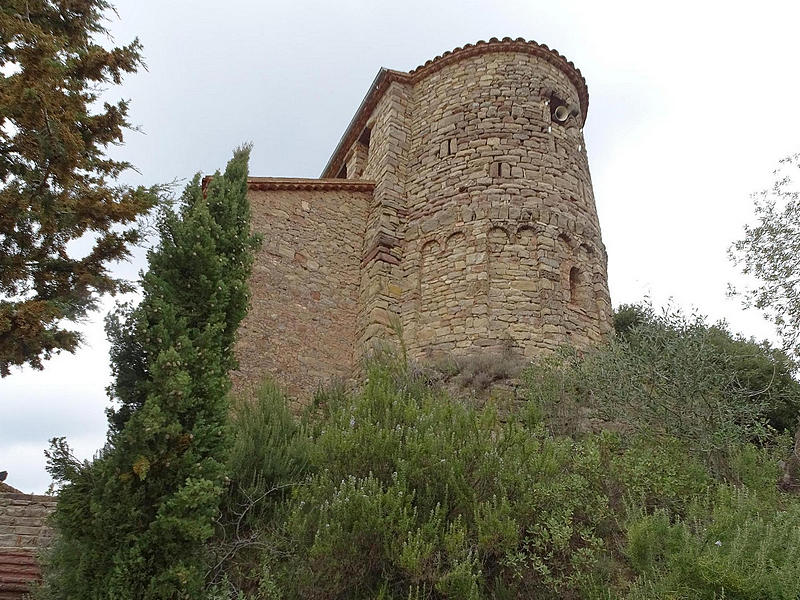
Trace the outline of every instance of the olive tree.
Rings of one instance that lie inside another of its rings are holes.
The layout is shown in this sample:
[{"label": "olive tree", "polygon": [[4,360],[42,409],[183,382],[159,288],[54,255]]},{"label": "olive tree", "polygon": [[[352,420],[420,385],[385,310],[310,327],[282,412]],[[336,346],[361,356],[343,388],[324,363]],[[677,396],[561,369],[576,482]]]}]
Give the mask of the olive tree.
[{"label": "olive tree", "polygon": [[800,357],[800,185],[796,179],[800,165],[800,154],[794,154],[781,160],[778,168],[774,172],[775,180],[770,188],[753,194],[756,223],[745,227],[744,237],[733,244],[730,249],[730,255],[733,261],[742,268],[743,273],[757,280],[757,284],[739,290],[732,288],[732,293],[740,295],[743,299],[745,306],[759,308],[775,324],[787,351]]}]

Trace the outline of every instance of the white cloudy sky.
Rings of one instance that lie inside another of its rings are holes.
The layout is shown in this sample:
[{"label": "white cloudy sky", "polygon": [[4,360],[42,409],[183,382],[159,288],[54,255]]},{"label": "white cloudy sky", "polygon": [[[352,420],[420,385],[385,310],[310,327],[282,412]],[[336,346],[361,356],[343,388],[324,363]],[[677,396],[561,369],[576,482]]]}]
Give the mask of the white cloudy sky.
[{"label": "white cloudy sky", "polygon": [[[253,141],[251,175],[317,177],[380,66],[408,70],[448,49],[494,36],[533,39],[561,51],[582,70],[590,89],[590,107],[585,132],[599,214],[609,255],[610,290],[615,304],[639,300],[648,293],[659,304],[672,296],[680,307],[696,307],[715,318],[726,318],[735,330],[760,337],[773,336],[770,326],[725,296],[726,284],[738,277],[725,252],[751,214],[750,192],[766,187],[779,158],[800,150],[800,118],[796,112],[800,89],[800,2],[789,1],[614,2],[547,0],[394,0],[286,1],[116,0],[119,18],[110,24],[117,44],[141,38],[149,70],[131,77],[110,95],[132,99],[132,121],[143,128],[117,152],[139,168],[125,179],[132,184],[163,182],[222,167],[236,144]],[[84,326],[86,345],[73,356],[57,356],[42,373],[23,369],[0,381],[0,470],[9,470],[9,483],[27,492],[42,492],[49,483],[42,452],[51,436],[67,436],[80,457],[89,457],[104,441],[108,351],[99,316]],[[121,269],[130,275],[143,265],[139,262]]]}]

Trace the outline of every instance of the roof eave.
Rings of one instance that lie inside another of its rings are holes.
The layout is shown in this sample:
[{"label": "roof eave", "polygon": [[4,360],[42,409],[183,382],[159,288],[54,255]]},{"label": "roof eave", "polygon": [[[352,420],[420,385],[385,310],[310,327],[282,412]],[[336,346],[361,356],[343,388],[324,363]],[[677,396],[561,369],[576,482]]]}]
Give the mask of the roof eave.
[{"label": "roof eave", "polygon": [[333,166],[339,154],[345,150],[343,147],[347,140],[351,131],[359,120],[372,95],[375,93],[380,83],[389,71],[389,69],[382,67],[375,77],[368,91],[362,100],[358,108],[344,132],[321,174],[320,178],[332,177],[333,175],[329,173],[329,169]]}]

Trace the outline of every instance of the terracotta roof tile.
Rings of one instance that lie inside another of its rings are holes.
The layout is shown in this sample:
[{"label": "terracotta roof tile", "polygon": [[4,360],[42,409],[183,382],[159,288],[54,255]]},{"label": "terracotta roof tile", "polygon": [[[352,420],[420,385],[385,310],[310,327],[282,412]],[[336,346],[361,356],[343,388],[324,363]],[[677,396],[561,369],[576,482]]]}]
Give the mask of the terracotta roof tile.
[{"label": "terracotta roof tile", "polygon": [[31,583],[39,579],[40,575],[40,570],[33,552],[25,551],[0,549],[0,598],[19,599],[26,597]]}]

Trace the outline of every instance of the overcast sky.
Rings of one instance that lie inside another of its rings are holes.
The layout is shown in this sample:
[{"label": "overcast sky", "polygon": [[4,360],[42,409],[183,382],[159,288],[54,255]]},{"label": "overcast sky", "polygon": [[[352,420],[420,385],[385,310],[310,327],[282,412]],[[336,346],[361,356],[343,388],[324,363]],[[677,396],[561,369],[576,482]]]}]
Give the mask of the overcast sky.
[{"label": "overcast sky", "polygon": [[[134,163],[140,172],[127,175],[128,184],[151,184],[222,168],[236,145],[250,140],[254,145],[249,172],[256,176],[318,177],[380,66],[407,71],[453,47],[492,37],[522,37],[552,46],[580,67],[589,85],[590,103],[585,133],[599,216],[609,256],[610,292],[615,305],[651,296],[658,305],[672,297],[677,305],[728,320],[734,330],[761,338],[775,336],[770,326],[726,296],[726,283],[740,281],[725,252],[751,217],[750,193],[770,185],[770,174],[781,157],[800,150],[800,119],[796,110],[800,91],[800,2],[682,2],[398,0],[281,1],[116,0],[119,17],[109,24],[118,45],[140,37],[148,67],[109,93],[109,98],[131,98],[131,118],[143,133],[131,133],[116,154]],[[102,330],[102,314],[84,325],[87,344],[74,355],[60,356],[47,363],[45,371],[19,370],[0,381],[0,470],[9,470],[8,483],[27,492],[43,492],[49,484],[43,453],[49,437],[66,436],[80,457],[89,458],[104,442],[108,348]],[[120,270],[131,277],[144,265],[139,261]]]}]

